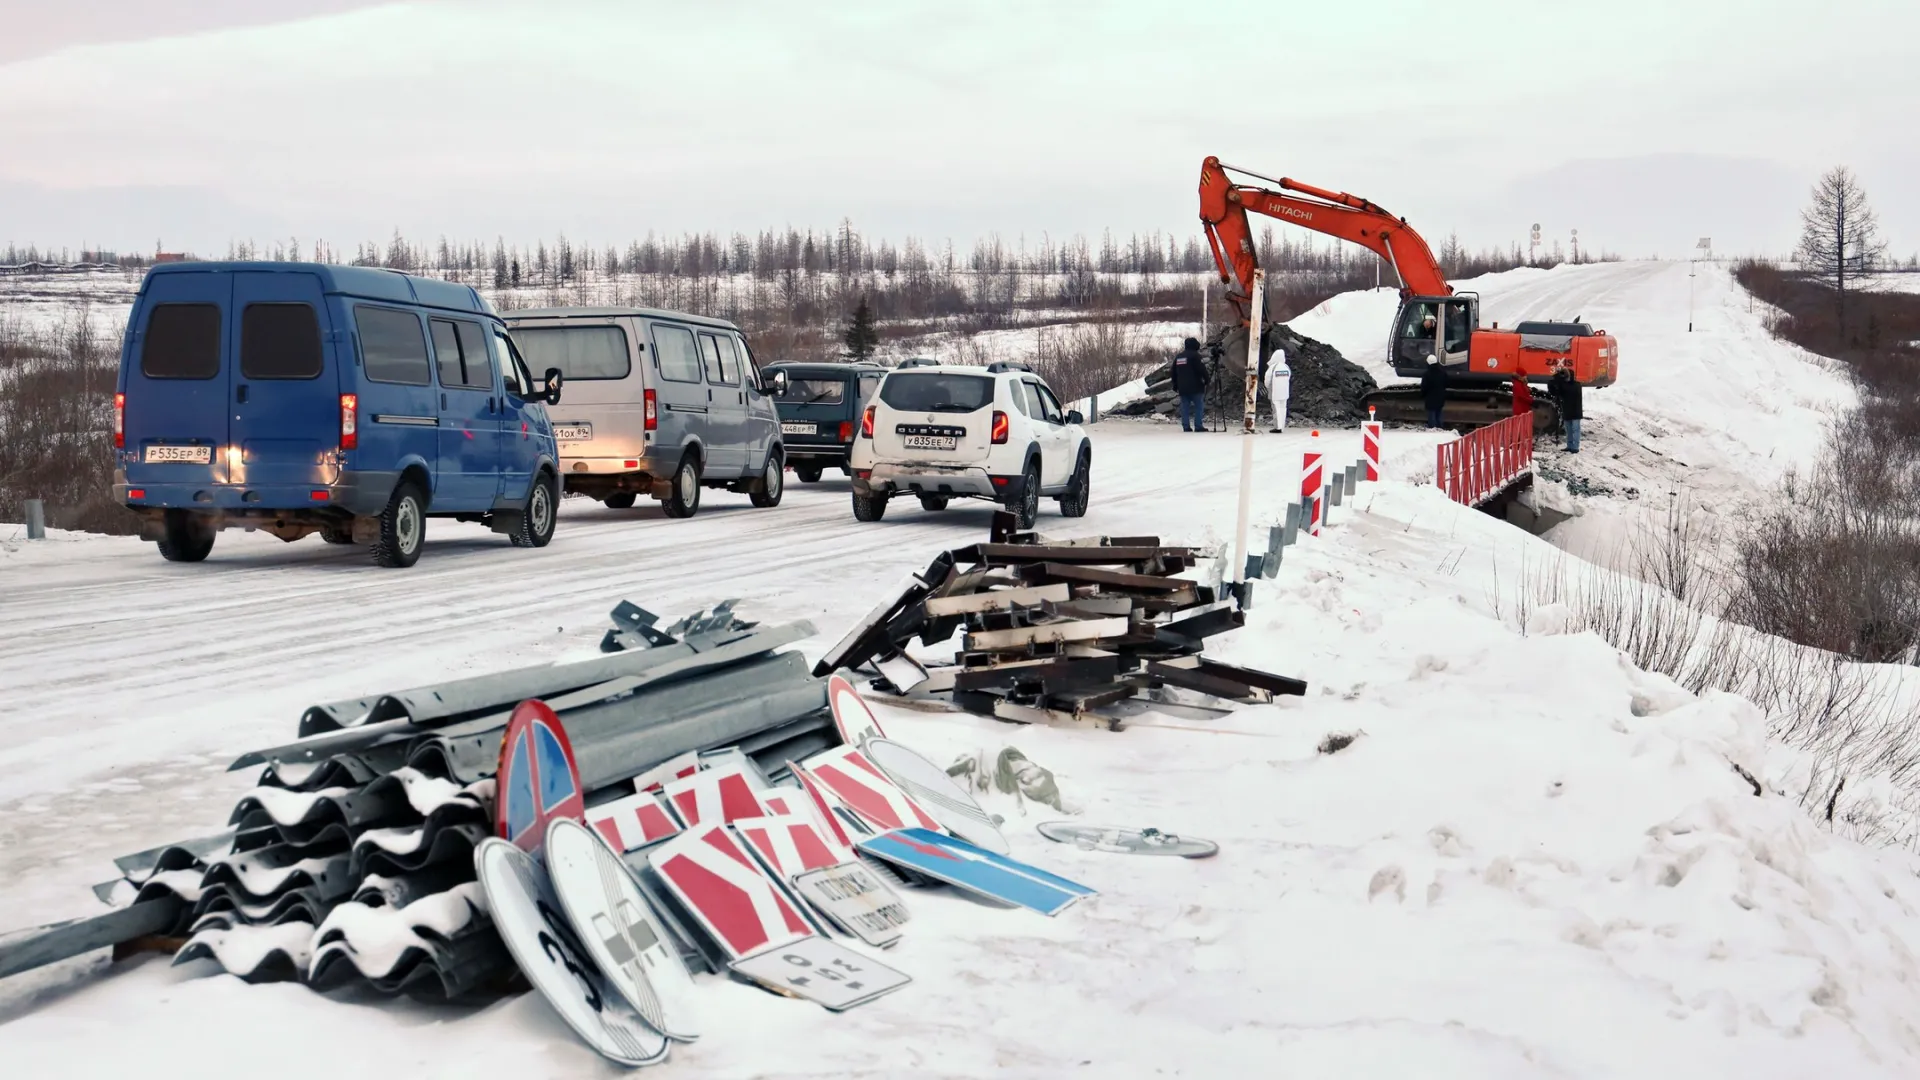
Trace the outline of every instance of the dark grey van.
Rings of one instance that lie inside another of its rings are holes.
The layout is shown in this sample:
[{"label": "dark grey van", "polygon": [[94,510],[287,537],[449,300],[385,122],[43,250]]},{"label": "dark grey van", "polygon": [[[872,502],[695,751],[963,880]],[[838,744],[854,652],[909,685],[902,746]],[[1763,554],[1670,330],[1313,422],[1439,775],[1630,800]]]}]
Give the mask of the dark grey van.
[{"label": "dark grey van", "polygon": [[564,403],[551,412],[566,490],[585,494],[616,508],[630,507],[641,493],[662,501],[669,517],[691,517],[699,507],[702,488],[721,488],[749,495],[754,506],[771,507],[781,502],[786,455],[774,403],[740,329],[726,320],[644,308],[574,307],[519,310],[505,314],[516,343],[534,370],[559,369],[567,385]]}]

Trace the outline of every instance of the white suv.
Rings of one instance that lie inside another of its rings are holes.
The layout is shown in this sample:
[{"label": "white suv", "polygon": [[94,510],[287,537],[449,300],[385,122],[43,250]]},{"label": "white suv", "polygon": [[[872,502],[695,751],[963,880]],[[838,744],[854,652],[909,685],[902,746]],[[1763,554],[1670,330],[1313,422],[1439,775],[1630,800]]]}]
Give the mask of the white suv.
[{"label": "white suv", "polygon": [[1084,516],[1090,497],[1091,445],[1077,412],[1064,412],[1052,390],[1023,364],[998,363],[985,367],[922,364],[890,370],[865,412],[851,454],[854,516],[860,521],[879,521],[893,495],[912,492],[926,511],[942,510],[953,496],[991,499],[1017,512],[1021,529],[1033,528],[1041,497],[1056,497],[1064,517]]}]

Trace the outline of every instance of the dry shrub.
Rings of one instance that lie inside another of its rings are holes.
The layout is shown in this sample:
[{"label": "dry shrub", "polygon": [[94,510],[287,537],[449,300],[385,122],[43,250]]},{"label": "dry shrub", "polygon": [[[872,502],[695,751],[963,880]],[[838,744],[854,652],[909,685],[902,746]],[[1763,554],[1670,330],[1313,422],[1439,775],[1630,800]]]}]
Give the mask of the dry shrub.
[{"label": "dry shrub", "polygon": [[0,521],[24,521],[26,499],[43,499],[50,527],[123,534],[136,531],[135,517],[110,499],[113,467],[111,439],[112,399],[117,379],[119,333],[104,335],[95,328],[85,305],[70,309],[53,328],[29,328],[12,319],[0,319]]},{"label": "dry shrub", "polygon": [[1076,401],[1132,381],[1164,361],[1162,354],[1133,326],[1117,322],[1096,322],[1070,326],[1047,328],[1040,333],[1038,352],[1031,365],[1064,402]]}]

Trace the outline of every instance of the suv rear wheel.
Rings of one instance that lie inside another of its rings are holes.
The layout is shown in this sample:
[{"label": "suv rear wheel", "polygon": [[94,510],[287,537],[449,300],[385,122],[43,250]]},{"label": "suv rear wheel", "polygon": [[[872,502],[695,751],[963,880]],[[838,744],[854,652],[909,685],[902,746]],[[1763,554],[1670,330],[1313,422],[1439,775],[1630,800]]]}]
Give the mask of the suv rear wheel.
[{"label": "suv rear wheel", "polygon": [[671,518],[690,518],[697,513],[701,499],[700,469],[697,457],[689,451],[682,459],[674,475],[670,493],[663,503],[666,514]]},{"label": "suv rear wheel", "polygon": [[817,464],[799,464],[794,467],[796,475],[803,483],[817,483],[822,477],[822,467]]},{"label": "suv rear wheel", "polygon": [[918,499],[924,511],[940,511],[946,509],[949,504],[949,497],[945,495],[933,494],[921,494]]},{"label": "suv rear wheel", "polygon": [[164,512],[164,537],[156,542],[160,553],[166,561],[181,562],[200,562],[207,557],[214,543],[215,531],[201,516],[185,510],[169,509]]},{"label": "suv rear wheel", "polygon": [[539,548],[547,545],[553,537],[557,524],[555,485],[550,475],[542,472],[536,476],[523,509],[519,526],[509,535],[513,546]]},{"label": "suv rear wheel", "polygon": [[1030,461],[1023,476],[1022,494],[1019,502],[1011,507],[1017,514],[1017,527],[1023,530],[1033,529],[1039,512],[1041,477],[1039,461]]},{"label": "suv rear wheel", "polygon": [[424,498],[416,484],[408,480],[400,484],[393,493],[386,507],[378,517],[378,535],[372,547],[373,559],[377,565],[390,568],[411,567],[418,560],[424,541]]},{"label": "suv rear wheel", "polygon": [[856,520],[863,522],[876,522],[882,520],[890,495],[884,494],[865,496],[855,493],[852,497],[853,514]]},{"label": "suv rear wheel", "polygon": [[1080,454],[1067,492],[1058,498],[1058,503],[1062,516],[1072,518],[1082,517],[1086,514],[1090,501],[1090,450],[1083,449]]},{"label": "suv rear wheel", "polygon": [[761,476],[750,488],[749,493],[752,505],[759,508],[772,508],[780,503],[784,490],[784,478],[785,472],[783,458],[777,450],[769,453],[768,459]]},{"label": "suv rear wheel", "polygon": [[603,497],[603,504],[609,508],[616,509],[628,509],[635,505],[636,497],[633,492],[616,492]]}]

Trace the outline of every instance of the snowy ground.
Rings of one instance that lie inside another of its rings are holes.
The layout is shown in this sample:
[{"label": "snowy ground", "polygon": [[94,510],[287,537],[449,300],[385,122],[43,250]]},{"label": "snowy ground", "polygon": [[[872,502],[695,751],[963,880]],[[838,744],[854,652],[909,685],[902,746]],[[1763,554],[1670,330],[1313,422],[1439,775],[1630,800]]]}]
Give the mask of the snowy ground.
[{"label": "snowy ground", "polygon": [[[885,957],[916,982],[846,1015],[703,978],[710,1033],[662,1069],[663,1076],[848,1076],[1775,1077],[1920,1076],[1920,859],[1864,849],[1821,832],[1779,791],[1797,764],[1739,698],[1696,699],[1544,609],[1514,622],[1516,568],[1553,562],[1550,545],[1404,481],[1431,469],[1433,436],[1389,430],[1387,479],[1335,511],[1325,536],[1289,549],[1277,579],[1259,584],[1247,628],[1218,641],[1217,656],[1307,678],[1310,694],[1207,721],[1156,715],[1121,733],[1013,727],[967,716],[881,710],[891,731],[935,760],[1011,744],[1051,770],[1085,821],[1155,826],[1218,840],[1222,854],[1204,862],[1133,860],[1049,845],[1030,826],[1053,815],[999,801],[1016,854],[1102,890],[1057,918],[983,908],[943,892],[915,893],[909,938]],[[111,856],[217,829],[249,776],[220,771],[234,751],[287,738],[304,705],[591,650],[613,602],[626,596],[668,614],[736,595],[754,619],[814,619],[818,653],[903,572],[986,531],[987,509],[897,510],[877,526],[852,522],[843,481],[794,487],[774,512],[721,494],[689,522],[569,501],[552,547],[523,552],[478,529],[432,523],[426,555],[410,572],[377,571],[360,552],[225,534],[203,566],[172,566],[135,540],[67,537],[30,545],[0,526],[0,577],[10,632],[0,648],[0,927],[86,914]],[[377,1061],[410,1075],[611,1076],[531,994],[476,1011],[328,997],[143,961],[103,970],[97,958],[0,983],[0,1058],[23,1075],[250,1074],[336,1077],[345,1063]],[[1646,431],[1663,422],[1649,373],[1718,374],[1727,428],[1758,422],[1794,370],[1781,358],[1731,362],[1746,333],[1723,297],[1721,344],[1691,351],[1652,315],[1635,334],[1607,303],[1664,303],[1672,268],[1616,263],[1529,298],[1524,279],[1487,291],[1491,305],[1568,297],[1623,339],[1623,384],[1592,395],[1594,460],[1660,463],[1611,455],[1624,431],[1720,454],[1715,470],[1755,468],[1754,432]],[[1061,534],[1143,532],[1204,543],[1232,528],[1239,439],[1112,420],[1096,427],[1095,506],[1079,523],[1043,515],[1041,529]],[[1271,520],[1295,486],[1304,433],[1258,436],[1257,519]],[[1322,438],[1335,461],[1358,452],[1356,432]],[[1799,407],[1776,421],[1783,441],[1815,410]],[[1315,749],[1332,732],[1359,736],[1332,756]]]}]

